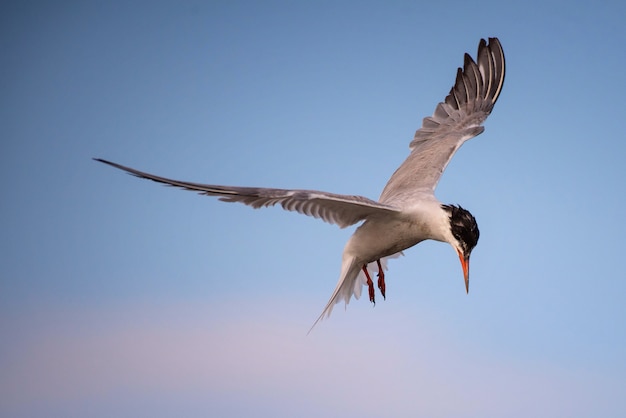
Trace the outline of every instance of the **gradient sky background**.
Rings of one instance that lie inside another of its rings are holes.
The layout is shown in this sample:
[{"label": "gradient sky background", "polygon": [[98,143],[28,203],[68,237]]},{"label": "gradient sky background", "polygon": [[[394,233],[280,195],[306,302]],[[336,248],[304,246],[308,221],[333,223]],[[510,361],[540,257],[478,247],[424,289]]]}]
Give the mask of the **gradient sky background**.
[{"label": "gradient sky background", "polygon": [[[2,180],[0,254],[0,415],[4,417],[218,416],[395,417],[621,417],[626,415],[626,276],[624,269],[626,142],[624,111],[626,55],[625,2],[522,1],[518,2],[319,1],[107,2],[3,2],[0,8],[0,171]],[[482,236],[472,256],[470,293],[466,296],[458,257],[447,244],[424,242],[389,264],[386,302],[353,301],[306,335],[337,283],[342,248],[352,231],[276,208],[257,210],[142,181],[90,160],[96,156],[173,178],[221,184],[318,189],[377,198],[391,173],[404,159],[415,130],[448,92],[466,51],[474,56],[480,38],[499,36],[508,61],[504,89],[482,135],[465,145],[450,164],[436,192],[442,202],[462,204],[476,216]]]}]

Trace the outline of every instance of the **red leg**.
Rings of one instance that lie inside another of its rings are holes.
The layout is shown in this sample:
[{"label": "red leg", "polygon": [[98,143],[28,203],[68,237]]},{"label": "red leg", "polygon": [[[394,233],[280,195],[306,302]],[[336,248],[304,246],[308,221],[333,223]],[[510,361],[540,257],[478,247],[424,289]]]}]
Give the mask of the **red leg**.
[{"label": "red leg", "polygon": [[378,287],[384,299],[386,299],[385,292],[386,288],[385,281],[385,277],[384,273],[380,260],[377,260],[377,264],[379,272],[378,275]]},{"label": "red leg", "polygon": [[374,291],[373,282],[369,274],[367,269],[367,265],[363,265],[362,269],[365,274],[366,275],[368,288],[370,301],[375,304],[375,295]]}]

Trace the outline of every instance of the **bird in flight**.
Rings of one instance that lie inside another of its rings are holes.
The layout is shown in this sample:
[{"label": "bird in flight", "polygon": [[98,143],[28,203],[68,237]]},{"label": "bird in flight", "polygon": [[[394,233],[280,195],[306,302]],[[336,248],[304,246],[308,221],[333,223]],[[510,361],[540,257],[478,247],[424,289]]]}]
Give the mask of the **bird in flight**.
[{"label": "bird in flight", "polygon": [[479,42],[476,62],[466,52],[463,68],[458,68],[455,82],[445,100],[437,105],[432,116],[426,117],[409,145],[410,154],[394,173],[384,188],[378,201],[355,195],[344,195],[314,190],[301,190],[213,185],[174,180],[144,172],[99,158],[95,160],[125,171],[138,177],[210,196],[218,196],[222,201],[243,203],[256,209],[280,204],[284,209],[319,218],[342,228],[362,222],[348,241],[343,252],[340,276],[333,294],[312,328],[322,319],[330,315],[335,304],[344,301],[347,306],[353,294],[358,300],[363,286],[367,285],[370,302],[375,303],[375,291],[370,272],[377,272],[377,287],[384,298],[386,293],[385,278],[386,260],[402,255],[402,251],[428,239],[449,243],[458,254],[464,277],[466,293],[469,289],[469,266],[470,256],[479,239],[479,230],[474,216],[461,206],[440,203],[435,196],[434,191],[443,172],[454,154],[463,143],[485,131],[482,124],[491,112],[500,94],[505,76],[505,57],[498,38],[489,38],[488,42],[483,39]]}]

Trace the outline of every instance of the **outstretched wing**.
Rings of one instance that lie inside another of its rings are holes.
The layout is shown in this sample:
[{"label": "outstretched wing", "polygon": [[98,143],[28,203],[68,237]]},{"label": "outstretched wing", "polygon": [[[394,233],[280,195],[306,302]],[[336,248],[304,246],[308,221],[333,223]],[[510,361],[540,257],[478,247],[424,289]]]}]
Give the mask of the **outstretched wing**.
[{"label": "outstretched wing", "polygon": [[312,190],[296,190],[249,187],[239,187],[203,184],[169,179],[151,174],[98,158],[93,159],[125,171],[135,176],[206,195],[219,196],[220,200],[228,202],[239,202],[257,208],[272,206],[279,204],[285,209],[321,219],[329,223],[335,224],[342,228],[354,224],[367,218],[379,216],[387,216],[398,213],[398,209],[392,206],[380,203],[361,196],[342,195]]},{"label": "outstretched wing", "polygon": [[424,118],[422,126],[416,133],[414,139],[410,144],[411,153],[408,157],[392,176],[381,194],[380,202],[402,206],[414,199],[424,192],[433,192],[443,172],[457,149],[466,141],[478,135],[484,131],[482,124],[491,112],[500,94],[505,76],[505,57],[498,38],[489,38],[489,44],[482,38],[478,46],[477,63],[465,53],[463,69],[458,68],[455,84],[444,101],[438,104],[432,116]]}]

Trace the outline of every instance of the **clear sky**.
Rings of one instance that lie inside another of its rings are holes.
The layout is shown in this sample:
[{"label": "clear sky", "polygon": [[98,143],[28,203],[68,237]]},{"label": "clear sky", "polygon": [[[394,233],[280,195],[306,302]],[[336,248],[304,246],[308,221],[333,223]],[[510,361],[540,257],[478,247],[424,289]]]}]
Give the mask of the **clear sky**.
[{"label": "clear sky", "polygon": [[[4,417],[242,417],[530,417],[626,416],[626,275],[624,268],[626,151],[625,2],[560,1],[486,2],[448,1],[231,1],[201,2],[3,2],[0,8],[0,214],[0,415]],[[503,91],[482,135],[465,144],[453,159],[436,191],[440,201],[464,205],[477,219],[482,236],[472,256],[469,296],[465,292],[459,259],[449,245],[425,241],[389,264],[386,299],[373,307],[364,297],[336,310],[307,337],[306,332],[325,305],[338,279],[341,251],[353,228],[341,228],[277,208],[256,210],[139,180],[90,159],[97,156],[168,177],[205,183],[315,189],[377,198],[391,173],[405,158],[415,130],[449,91],[465,52],[475,55],[480,38],[499,36],[508,62]]]}]

